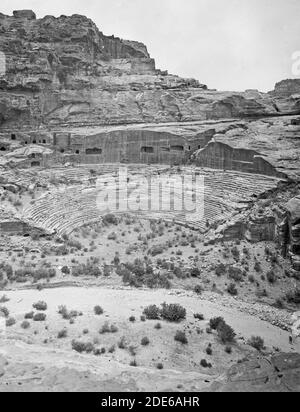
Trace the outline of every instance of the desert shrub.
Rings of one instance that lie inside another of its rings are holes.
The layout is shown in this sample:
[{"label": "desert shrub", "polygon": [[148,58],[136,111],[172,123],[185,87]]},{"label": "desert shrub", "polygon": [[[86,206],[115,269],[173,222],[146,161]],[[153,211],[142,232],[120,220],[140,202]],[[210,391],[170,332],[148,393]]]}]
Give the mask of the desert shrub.
[{"label": "desert shrub", "polygon": [[57,333],[59,334],[57,335],[58,339],[63,339],[67,337],[67,329],[63,329]]},{"label": "desert shrub", "polygon": [[155,329],[158,330],[162,329],[162,325],[159,323],[158,322],[155,326]]},{"label": "desert shrub", "polygon": [[29,322],[25,320],[25,322],[24,320],[21,324],[21,328],[25,330],[29,328],[30,328],[30,323]]},{"label": "desert shrub", "polygon": [[233,266],[229,266],[228,271],[228,277],[236,282],[241,282],[243,279],[243,273],[241,269]]},{"label": "desert shrub", "polygon": [[15,325],[16,324],[16,320],[13,318],[11,317],[7,319],[6,322],[6,327],[11,327]]},{"label": "desert shrub", "polygon": [[212,348],[210,347],[212,346],[208,346],[206,349],[206,351],[207,355],[212,356],[213,352]]},{"label": "desert shrub", "polygon": [[26,319],[33,319],[34,315],[34,314],[33,310],[32,312],[26,313],[24,317]]},{"label": "desert shrub", "polygon": [[200,321],[204,321],[205,319],[204,315],[202,314],[196,313],[195,315],[194,313],[194,318]]},{"label": "desert shrub", "polygon": [[236,335],[234,331],[230,326],[225,323],[220,323],[217,330],[219,338],[221,339],[222,343],[230,343],[235,341],[235,337]]},{"label": "desert shrub", "polygon": [[215,272],[218,277],[220,277],[226,274],[226,266],[222,263],[221,263],[216,267]]},{"label": "desert shrub", "polygon": [[126,341],[125,337],[122,337],[118,343],[118,348],[123,350],[126,349]]},{"label": "desert shrub", "polygon": [[289,291],[286,295],[286,299],[288,303],[293,304],[299,305],[300,303],[300,289],[298,288],[295,290]]},{"label": "desert shrub", "polygon": [[248,278],[249,282],[251,283],[255,283],[255,277],[253,275],[249,275]]},{"label": "desert shrub", "polygon": [[201,272],[200,272],[199,268],[196,267],[192,269],[190,273],[191,277],[193,277],[197,278],[201,276]]},{"label": "desert shrub", "polygon": [[267,274],[267,279],[269,283],[274,284],[276,282],[277,278],[275,273],[273,273],[275,272],[271,270],[271,272],[270,270]]},{"label": "desert shrub", "polygon": [[6,318],[10,317],[9,316],[9,310],[5,307],[0,307],[0,313],[2,313],[2,315]]},{"label": "desert shrub", "polygon": [[227,291],[231,296],[236,296],[238,295],[238,291],[235,285],[235,284],[232,283],[228,286]]},{"label": "desert shrub", "polygon": [[200,363],[201,367],[206,368],[212,368],[212,367],[211,363],[209,363],[204,359],[202,359]]},{"label": "desert shrub", "polygon": [[160,312],[162,319],[166,320],[170,322],[179,322],[185,319],[186,319],[186,309],[180,305],[178,304],[170,304],[162,303],[162,308]]},{"label": "desert shrub", "polygon": [[157,306],[155,305],[151,305],[147,307],[144,310],[143,314],[145,315],[148,320],[159,320],[160,318],[160,308]]},{"label": "desert shrub", "polygon": [[101,329],[100,329],[99,333],[102,334],[106,334],[111,332],[111,328],[110,327],[109,322],[105,322]]},{"label": "desert shrub", "polygon": [[275,307],[279,309],[284,309],[285,307],[284,301],[282,299],[278,298],[278,300],[277,298],[274,304],[274,308]]},{"label": "desert shrub", "polygon": [[201,295],[203,291],[203,287],[200,285],[196,285],[194,289],[194,292],[199,295]]},{"label": "desert shrub", "polygon": [[61,271],[62,271],[62,273],[67,275],[71,273],[71,272],[68,266],[64,266]]},{"label": "desert shrub", "polygon": [[85,335],[89,334],[89,330],[88,329],[84,329],[82,333]]},{"label": "desert shrub", "polygon": [[225,352],[228,354],[232,354],[232,347],[230,346],[226,346],[225,348]]},{"label": "desert shrub", "polygon": [[157,288],[159,288],[170,289],[171,285],[171,284],[167,276],[159,272],[151,274],[146,274],[144,277],[143,282],[146,286],[152,289]]},{"label": "desert shrub", "polygon": [[99,316],[103,314],[104,312],[103,308],[100,306],[96,306],[95,305],[94,310],[95,315]]},{"label": "desert shrub", "polygon": [[116,351],[116,347],[117,346],[113,345],[108,349],[108,353],[112,354],[113,353]]},{"label": "desert shrub", "polygon": [[72,275],[75,277],[87,276],[90,277],[99,277],[103,274],[102,273],[99,267],[95,264],[90,261],[88,261],[87,264],[81,264],[77,266],[73,267],[72,271]]},{"label": "desert shrub", "polygon": [[138,365],[137,366],[137,362],[138,361],[134,360],[130,362],[130,366],[133,367],[137,367]]},{"label": "desert shrub", "polygon": [[111,333],[117,333],[118,331],[118,330],[117,326],[113,325],[111,325],[110,330]]},{"label": "desert shrub", "polygon": [[1,304],[9,302],[10,299],[5,295],[4,295],[0,298],[0,302]]},{"label": "desert shrub", "polygon": [[238,246],[234,246],[231,250],[232,255],[235,260],[238,261],[240,260],[240,252],[238,248],[236,247]]},{"label": "desert shrub", "polygon": [[254,266],[254,270],[258,273],[260,273],[262,270],[261,263],[257,261],[256,261]]},{"label": "desert shrub", "polygon": [[146,320],[146,318],[143,314],[140,318],[141,322],[145,322]]},{"label": "desert shrub", "polygon": [[108,236],[108,240],[113,240],[113,241],[117,240],[117,234],[114,232],[110,233]]},{"label": "desert shrub", "polygon": [[261,351],[263,350],[265,346],[264,341],[261,337],[257,336],[252,336],[250,340],[249,339],[248,344],[254,348],[259,351]]},{"label": "desert shrub", "polygon": [[39,311],[46,311],[48,307],[47,305],[48,304],[42,301],[40,301],[38,302],[34,304],[33,303],[33,308]]},{"label": "desert shrub", "polygon": [[104,216],[103,216],[102,220],[105,225],[118,225],[119,222],[117,217],[113,214],[108,214]]},{"label": "desert shrub", "polygon": [[224,319],[225,318],[219,317],[215,317],[217,318],[212,318],[210,321],[210,328],[213,330],[217,330],[218,328],[221,324],[225,324],[226,323]]},{"label": "desert shrub", "polygon": [[174,340],[183,344],[188,344],[188,340],[186,336],[185,332],[181,331],[177,331],[175,335]]},{"label": "desert shrub", "polygon": [[164,367],[162,363],[158,363],[156,366],[158,370],[160,370],[164,369]]},{"label": "desert shrub", "polygon": [[72,343],[72,349],[79,353],[83,353],[84,352],[89,353],[93,352],[95,348],[93,344],[89,342],[84,342],[76,340],[73,340]]},{"label": "desert shrub", "polygon": [[164,251],[164,247],[160,245],[155,245],[149,249],[149,254],[154,257],[158,255],[163,254]]},{"label": "desert shrub", "polygon": [[136,322],[136,320],[135,316],[131,316],[129,319],[130,322],[132,323]]},{"label": "desert shrub", "polygon": [[46,320],[46,314],[42,313],[36,313],[33,318],[34,321],[37,322],[42,322]]},{"label": "desert shrub", "polygon": [[143,339],[142,337],[141,344],[143,346],[148,346],[150,343],[150,341],[148,337],[144,337]]}]

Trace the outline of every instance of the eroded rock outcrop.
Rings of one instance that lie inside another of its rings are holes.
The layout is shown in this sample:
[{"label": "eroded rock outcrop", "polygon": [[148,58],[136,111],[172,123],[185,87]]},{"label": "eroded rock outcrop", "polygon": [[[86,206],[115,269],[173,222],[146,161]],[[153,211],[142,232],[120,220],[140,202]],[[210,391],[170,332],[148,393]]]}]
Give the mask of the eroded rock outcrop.
[{"label": "eroded rock outcrop", "polygon": [[282,354],[278,354],[270,358],[260,357],[256,359],[252,359],[234,366],[230,369],[225,378],[219,382],[213,384],[211,390],[215,392],[300,392],[300,354]]},{"label": "eroded rock outcrop", "polygon": [[155,62],[150,56],[145,45],[139,42],[123,40],[113,36],[105,36],[90,19],[79,15],[54,17],[48,16],[38,20],[32,10],[14,11],[13,17],[0,14],[0,51],[6,54],[7,68],[6,74],[0,78],[0,102],[1,110],[0,125],[7,127],[16,126],[29,127],[73,125],[82,126],[148,122],[191,121],[224,118],[274,116],[280,111],[274,102],[276,96],[250,91],[243,93],[231,93],[208,91],[206,86],[193,79],[184,79],[156,69]]},{"label": "eroded rock outcrop", "polygon": [[288,201],[287,207],[288,215],[287,217],[288,233],[289,253],[291,257],[293,266],[296,271],[300,273],[300,196]]}]

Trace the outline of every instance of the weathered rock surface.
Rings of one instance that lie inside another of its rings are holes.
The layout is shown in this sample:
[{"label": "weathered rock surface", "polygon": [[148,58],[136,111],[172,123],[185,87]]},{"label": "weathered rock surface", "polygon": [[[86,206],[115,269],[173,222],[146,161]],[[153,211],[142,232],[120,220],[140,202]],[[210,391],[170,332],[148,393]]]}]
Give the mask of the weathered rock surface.
[{"label": "weathered rock surface", "polygon": [[190,121],[225,118],[268,116],[296,109],[295,103],[290,102],[291,107],[285,102],[281,111],[276,105],[276,94],[265,94],[254,91],[242,93],[222,93],[211,91],[194,79],[183,79],[155,69],[155,60],[150,58],[146,46],[138,42],[122,40],[113,36],[104,36],[90,19],[79,15],[55,17],[47,16],[42,19],[37,19],[31,10],[15,11],[13,17],[0,14],[0,50],[5,53],[7,62],[7,74],[0,79],[0,106],[1,110],[0,125],[8,127],[15,125],[38,127],[42,125],[89,125],[135,123],[147,122]]},{"label": "weathered rock surface", "polygon": [[[277,84],[274,91],[267,94],[252,89],[242,93],[211,91],[194,79],[185,79],[157,70],[144,44],[104,35],[90,19],[79,15],[55,17],[47,16],[38,20],[32,10],[15,11],[13,17],[0,14],[0,50],[6,54],[7,72],[0,79],[0,145],[4,152],[12,149],[5,140],[13,133],[21,144],[46,144],[56,146],[57,152],[65,154],[55,160],[59,163],[97,163],[125,161],[151,163],[182,163],[192,158],[200,166],[285,177],[299,178],[299,157],[300,146],[298,117],[285,115],[300,113],[299,96],[299,80],[288,80]],[[13,163],[18,166],[50,166],[46,161],[23,161],[19,158],[0,156],[0,164]],[[89,153],[102,155],[87,158]],[[132,146],[139,152],[133,155]],[[120,141],[122,147],[115,147]],[[172,147],[179,149],[174,153]],[[200,148],[200,152],[193,155]]]},{"label": "weathered rock surface", "polygon": [[211,390],[215,392],[300,392],[300,354],[278,354],[270,359],[261,357],[233,366],[221,381],[213,384]]}]

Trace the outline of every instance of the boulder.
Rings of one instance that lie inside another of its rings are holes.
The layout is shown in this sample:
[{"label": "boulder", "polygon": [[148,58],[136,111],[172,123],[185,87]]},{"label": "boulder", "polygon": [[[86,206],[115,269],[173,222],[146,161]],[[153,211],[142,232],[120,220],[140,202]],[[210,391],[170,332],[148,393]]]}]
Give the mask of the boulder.
[{"label": "boulder", "polygon": [[35,20],[36,18],[36,14],[31,10],[18,10],[13,12],[13,16],[16,18],[18,18],[30,20]]}]

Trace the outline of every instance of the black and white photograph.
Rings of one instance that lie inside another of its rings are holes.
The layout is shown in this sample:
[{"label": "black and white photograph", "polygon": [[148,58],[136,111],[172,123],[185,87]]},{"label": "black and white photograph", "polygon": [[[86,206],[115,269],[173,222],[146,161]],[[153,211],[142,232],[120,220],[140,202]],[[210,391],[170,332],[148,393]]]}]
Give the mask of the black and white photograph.
[{"label": "black and white photograph", "polygon": [[71,0],[1,0],[0,9],[0,393],[96,393],[93,407],[131,410],[147,407],[202,407],[202,393],[276,392],[300,392],[300,0]]}]

